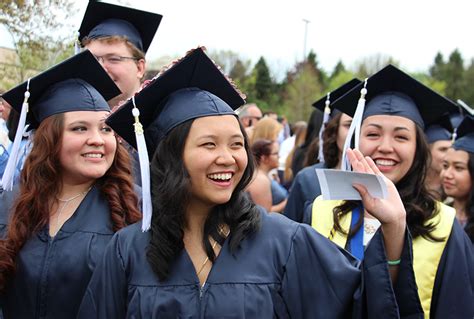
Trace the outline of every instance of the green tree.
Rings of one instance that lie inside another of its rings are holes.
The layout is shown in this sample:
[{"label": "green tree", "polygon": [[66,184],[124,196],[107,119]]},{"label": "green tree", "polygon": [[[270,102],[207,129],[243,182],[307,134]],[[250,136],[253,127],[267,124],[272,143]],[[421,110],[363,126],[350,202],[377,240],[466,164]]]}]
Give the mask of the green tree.
[{"label": "green tree", "polygon": [[[16,54],[11,62],[12,66],[2,74],[0,74],[1,79],[7,77],[14,83],[18,83],[35,74],[57,63],[73,53],[73,28],[65,22],[69,19],[71,12],[74,12],[72,0],[44,0],[40,1],[32,0],[17,0],[15,1],[4,1],[0,2],[0,24],[3,25],[10,35],[13,43],[13,48]],[[62,33],[58,32],[60,29]]]},{"label": "green tree", "polygon": [[429,72],[431,76],[432,77],[437,80],[442,80],[444,79],[445,69],[445,65],[444,58],[441,52],[438,52],[435,57],[434,62],[434,64],[430,67]]},{"label": "green tree", "polygon": [[460,94],[460,96],[456,98],[456,100],[459,98],[472,107],[473,105],[474,107],[474,91],[470,87],[474,81],[474,59],[471,59],[470,64],[464,72],[465,88]]},{"label": "green tree", "polygon": [[255,78],[255,98],[261,100],[267,100],[271,96],[273,87],[273,81],[270,74],[270,71],[264,58],[260,57],[253,70]]},{"label": "green tree", "polygon": [[331,81],[341,73],[347,72],[346,71],[345,66],[341,60],[339,60],[329,78],[329,81]]},{"label": "green tree", "polygon": [[447,84],[445,93],[447,97],[454,100],[459,99],[466,87],[464,77],[464,62],[461,54],[457,48],[450,55],[448,61],[445,66],[443,79]]},{"label": "green tree", "polygon": [[292,73],[291,78],[288,82],[285,89],[285,96],[283,101],[284,109],[283,113],[291,123],[299,120],[308,120],[312,110],[311,104],[322,94],[322,86],[317,73],[310,64],[301,64],[303,65],[298,65],[299,71],[298,73]]},{"label": "green tree", "polygon": [[362,80],[372,75],[380,70],[389,64],[395,65],[396,66],[400,64],[393,57],[385,55],[379,53],[374,55],[363,58],[359,60],[355,63],[354,72],[358,78]]}]

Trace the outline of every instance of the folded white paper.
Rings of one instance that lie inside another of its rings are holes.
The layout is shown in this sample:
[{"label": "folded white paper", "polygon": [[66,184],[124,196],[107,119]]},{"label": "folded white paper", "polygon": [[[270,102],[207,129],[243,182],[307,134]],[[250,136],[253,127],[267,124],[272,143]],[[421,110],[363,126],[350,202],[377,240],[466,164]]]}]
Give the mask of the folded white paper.
[{"label": "folded white paper", "polygon": [[345,171],[330,169],[316,169],[316,173],[318,177],[321,189],[321,192],[324,200],[362,200],[358,192],[352,185],[355,184],[361,184],[365,186],[372,197],[385,199],[387,196],[387,189],[382,177],[372,174],[352,172],[350,171]]}]

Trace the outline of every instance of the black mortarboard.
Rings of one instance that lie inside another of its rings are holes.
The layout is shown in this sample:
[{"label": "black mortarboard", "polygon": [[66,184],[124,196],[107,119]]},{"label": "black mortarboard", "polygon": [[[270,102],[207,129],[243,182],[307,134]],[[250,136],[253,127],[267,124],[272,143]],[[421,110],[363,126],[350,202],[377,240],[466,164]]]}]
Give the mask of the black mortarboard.
[{"label": "black mortarboard", "polygon": [[[367,79],[366,89],[367,89],[365,108],[363,118],[373,115],[391,115],[409,118],[422,128],[434,122],[446,113],[455,111],[457,107],[455,103],[440,95],[392,65],[389,65]],[[361,90],[364,86],[365,82],[359,84],[346,94],[332,104],[334,107],[353,117],[356,110]]]},{"label": "black mortarboard", "polygon": [[95,39],[110,36],[124,36],[139,49],[146,53],[154,37],[162,18],[162,15],[107,3],[94,1],[89,1],[89,3],[79,30],[79,41],[86,37],[91,39]]},{"label": "black mortarboard", "polygon": [[[159,76],[135,96],[135,103],[140,112],[140,120],[143,126],[147,140],[154,139],[150,142],[154,144],[176,126],[190,119],[210,115],[235,114],[234,110],[245,102],[239,93],[214,63],[207,56],[202,49],[198,48],[190,53]],[[123,138],[135,148],[136,144],[133,128],[134,119],[132,115],[133,101],[129,100],[108,118],[107,123]],[[149,150],[149,154],[153,154],[155,150]]]},{"label": "black mortarboard", "polygon": [[28,97],[29,111],[25,122],[30,123],[30,128],[36,128],[42,120],[54,114],[62,113],[72,111],[98,111],[103,110],[110,111],[107,101],[120,94],[121,92],[100,64],[90,52],[87,50],[54,66],[3,94],[3,98],[18,112],[21,113],[24,99],[25,92],[29,90],[29,99]]},{"label": "black mortarboard", "polygon": [[332,91],[315,102],[311,105],[322,112],[326,112],[325,108],[327,103],[330,110],[330,116],[332,117],[334,112],[337,111],[333,106],[333,102],[341,97],[348,92],[357,85],[361,83],[360,79],[355,78],[345,83],[336,89]]},{"label": "black mortarboard", "polygon": [[457,136],[455,141],[453,144],[453,148],[457,150],[463,150],[474,154],[474,117],[471,115],[466,115],[458,127],[456,132]]},{"label": "black mortarboard", "polygon": [[22,136],[28,122],[31,128],[35,128],[47,117],[57,114],[74,111],[110,111],[107,101],[121,93],[113,81],[92,54],[87,50],[68,59],[21,84],[7,92],[2,96],[14,109],[20,113],[20,118],[10,155],[2,179],[2,188],[9,190],[13,187],[13,175],[17,162]]},{"label": "black mortarboard", "polygon": [[154,153],[159,141],[178,125],[192,119],[208,116],[225,115],[232,115],[237,116],[234,110],[245,103],[241,95],[208,56],[199,48],[192,51],[161,74],[135,96],[130,99],[109,117],[106,122],[123,138],[138,150],[142,181],[142,201],[143,209],[142,230],[146,231],[150,228],[152,211],[150,186],[149,159]]}]

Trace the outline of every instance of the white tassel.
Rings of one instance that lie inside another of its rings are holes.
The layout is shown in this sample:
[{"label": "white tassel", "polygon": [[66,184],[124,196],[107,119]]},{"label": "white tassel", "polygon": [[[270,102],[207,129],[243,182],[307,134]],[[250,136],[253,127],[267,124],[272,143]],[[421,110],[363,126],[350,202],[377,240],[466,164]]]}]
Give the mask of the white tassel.
[{"label": "white tassel", "polygon": [[324,163],[323,144],[323,138],[322,138],[324,130],[326,125],[329,120],[331,111],[329,105],[330,107],[330,93],[327,93],[327,98],[325,102],[325,107],[323,117],[323,122],[320,129],[319,134],[319,146],[318,159],[320,163]]},{"label": "white tassel", "polygon": [[76,55],[80,53],[81,53],[81,47],[79,39],[79,36],[80,34],[78,30],[76,33],[76,35],[74,43],[74,55]]},{"label": "white tassel", "polygon": [[139,120],[140,112],[135,103],[135,99],[133,95],[132,99],[133,105],[132,113],[135,119],[134,128],[137,145],[137,148],[139,159],[142,187],[142,212],[143,216],[142,223],[142,231],[145,232],[149,230],[151,226],[152,210],[151,196],[150,177],[150,171],[148,153],[146,144],[144,136],[144,132],[143,127]]},{"label": "white tassel", "polygon": [[342,158],[341,161],[341,171],[351,171],[351,166],[349,160],[347,159],[346,152],[347,149],[350,148],[350,144],[353,136],[355,135],[355,143],[354,148],[358,149],[359,147],[360,129],[363,117],[365,106],[365,101],[366,103],[365,97],[367,93],[367,88],[366,90],[367,82],[367,78],[364,83],[364,87],[361,89],[360,93],[361,93],[356,110],[349,129],[347,135],[344,145]]},{"label": "white tassel", "polygon": [[14,177],[19,158],[19,154],[21,142],[26,129],[25,126],[29,105],[28,104],[28,99],[30,96],[29,88],[30,80],[29,78],[27,82],[27,87],[24,96],[24,100],[23,102],[18,125],[14,140],[6,167],[2,177],[1,183],[2,189],[11,191],[13,188]]}]

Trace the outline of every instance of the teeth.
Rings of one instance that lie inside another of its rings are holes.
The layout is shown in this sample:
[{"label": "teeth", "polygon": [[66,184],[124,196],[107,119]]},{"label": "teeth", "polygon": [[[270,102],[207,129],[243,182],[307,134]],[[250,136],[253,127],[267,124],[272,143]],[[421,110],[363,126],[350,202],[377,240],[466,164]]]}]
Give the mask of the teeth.
[{"label": "teeth", "polygon": [[84,157],[95,158],[102,158],[103,156],[102,154],[92,153],[88,153],[83,155]]},{"label": "teeth", "polygon": [[207,176],[211,179],[220,180],[229,180],[232,176],[232,174],[230,173],[226,173],[222,174],[211,174]]},{"label": "teeth", "polygon": [[385,166],[392,166],[396,164],[395,161],[391,160],[385,160],[379,159],[374,162],[378,165]]}]

